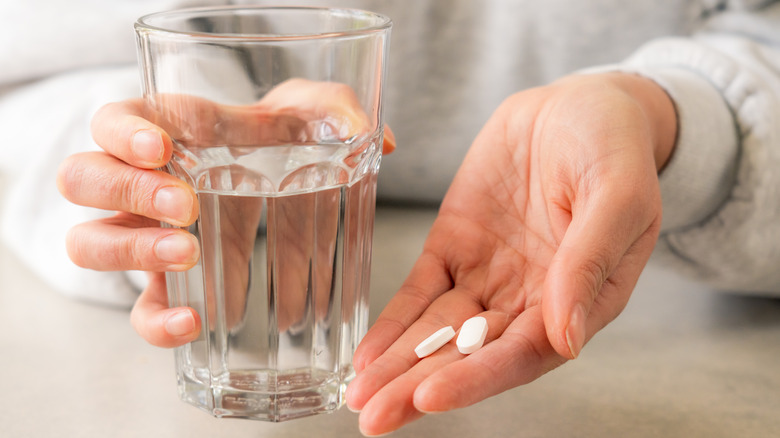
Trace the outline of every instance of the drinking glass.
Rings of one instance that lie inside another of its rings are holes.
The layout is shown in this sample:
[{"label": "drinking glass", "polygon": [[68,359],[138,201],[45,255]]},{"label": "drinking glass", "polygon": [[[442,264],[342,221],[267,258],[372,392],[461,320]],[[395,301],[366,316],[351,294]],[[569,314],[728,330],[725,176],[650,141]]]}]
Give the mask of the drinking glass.
[{"label": "drinking glass", "polygon": [[383,142],[382,91],[391,22],[387,17],[367,11],[302,7],[224,7],[187,9],[146,15],[135,23],[146,116],[165,129],[174,140],[173,157],[165,170],[190,184],[198,195],[199,217],[187,230],[198,238],[202,254],[197,265],[186,272],[166,273],[170,306],[192,306],[202,318],[200,338],[174,350],[180,398],[216,416],[280,421],[336,410],[343,404],[345,387],[354,374],[351,357],[367,328],[369,277],[377,175]]}]

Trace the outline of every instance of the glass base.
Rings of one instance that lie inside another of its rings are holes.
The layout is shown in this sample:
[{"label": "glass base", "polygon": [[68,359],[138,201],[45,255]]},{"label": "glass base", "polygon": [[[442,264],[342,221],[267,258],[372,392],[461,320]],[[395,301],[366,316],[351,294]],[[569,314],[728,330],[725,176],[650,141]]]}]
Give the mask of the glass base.
[{"label": "glass base", "polygon": [[348,382],[331,373],[327,373],[316,370],[305,370],[279,375],[272,371],[233,371],[226,376],[214,379],[213,386],[208,383],[208,377],[204,380],[192,375],[183,374],[179,382],[180,396],[182,400],[203,410],[218,418],[239,418],[275,422],[279,422],[308,416],[336,411],[344,404],[344,393]]}]

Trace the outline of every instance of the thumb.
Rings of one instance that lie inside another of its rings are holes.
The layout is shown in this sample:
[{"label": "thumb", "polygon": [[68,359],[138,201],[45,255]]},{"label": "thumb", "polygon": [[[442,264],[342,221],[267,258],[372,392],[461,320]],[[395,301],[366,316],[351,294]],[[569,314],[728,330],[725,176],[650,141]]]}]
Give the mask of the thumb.
[{"label": "thumb", "polygon": [[[629,197],[621,203],[614,193],[590,201],[574,214],[561,243],[552,260],[545,279],[542,302],[543,317],[549,341],[558,354],[571,360],[578,356],[587,339],[617,316],[625,306],[636,282],[652,251],[658,232],[660,215],[647,214],[647,204],[643,204],[636,198]],[[593,303],[598,302],[598,313]]]},{"label": "thumb", "polygon": [[149,274],[149,284],[136,301],[130,315],[131,324],[140,336],[152,345],[167,348],[179,346],[195,340],[199,335],[201,327],[201,321],[194,309],[185,307],[177,308],[168,308],[168,301],[164,273],[154,272]]}]

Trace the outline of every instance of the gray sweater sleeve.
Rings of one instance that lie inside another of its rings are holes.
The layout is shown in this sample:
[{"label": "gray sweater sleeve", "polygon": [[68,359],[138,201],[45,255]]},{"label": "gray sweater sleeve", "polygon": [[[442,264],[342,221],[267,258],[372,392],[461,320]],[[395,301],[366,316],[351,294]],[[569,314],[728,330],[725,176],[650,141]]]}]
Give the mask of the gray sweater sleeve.
[{"label": "gray sweater sleeve", "polygon": [[763,7],[755,0],[717,15],[694,38],[658,40],[645,45],[619,67],[655,79],[675,101],[679,124],[677,144],[668,164],[659,177],[662,192],[664,215],[661,235],[653,258],[655,262],[671,266],[718,289],[780,296],[780,1]]}]

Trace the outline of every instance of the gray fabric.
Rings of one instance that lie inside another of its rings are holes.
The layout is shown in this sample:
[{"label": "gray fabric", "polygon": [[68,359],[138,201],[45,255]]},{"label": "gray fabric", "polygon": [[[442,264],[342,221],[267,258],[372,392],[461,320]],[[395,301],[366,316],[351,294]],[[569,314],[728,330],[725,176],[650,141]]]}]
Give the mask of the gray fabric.
[{"label": "gray fabric", "polygon": [[[660,177],[665,213],[664,227],[655,258],[720,287],[780,294],[780,212],[779,173],[780,103],[780,1],[648,0],[629,2],[620,0],[314,0],[286,3],[357,7],[385,13],[394,20],[385,108],[387,122],[393,127],[400,148],[383,160],[379,181],[380,201],[439,203],[472,140],[499,103],[509,95],[590,66],[636,72],[657,80],[673,97],[680,116],[680,136],[672,161]],[[54,169],[71,152],[98,148],[90,139],[87,120],[102,103],[139,95],[132,25],[139,14],[198,4],[223,4],[224,0],[71,0],[32,0],[0,3],[0,40],[15,42],[0,46],[0,170],[9,186],[3,221],[3,241],[52,286],[69,294],[122,305],[131,305],[135,288],[121,273],[95,273],[72,266],[57,235],[72,225],[105,214],[69,204],[59,197],[52,181]],[[284,1],[241,1],[232,3],[278,4]],[[47,215],[41,216],[41,199],[45,199]]]}]

